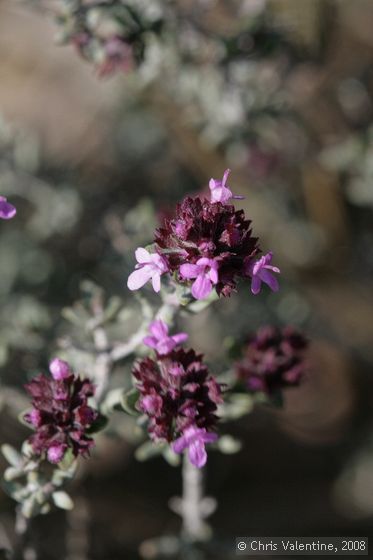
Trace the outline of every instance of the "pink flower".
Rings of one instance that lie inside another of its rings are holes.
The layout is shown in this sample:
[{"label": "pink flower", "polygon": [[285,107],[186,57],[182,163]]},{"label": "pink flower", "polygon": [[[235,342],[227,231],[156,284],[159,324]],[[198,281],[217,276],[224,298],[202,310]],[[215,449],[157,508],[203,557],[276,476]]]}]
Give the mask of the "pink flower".
[{"label": "pink flower", "polygon": [[210,293],[214,285],[218,283],[218,263],[216,260],[202,257],[194,264],[185,264],[181,265],[179,271],[183,279],[191,279],[196,278],[195,282],[193,283],[191,291],[194,298],[199,299],[205,299]]},{"label": "pink flower", "polygon": [[205,428],[198,428],[195,426],[191,426],[184,431],[183,435],[173,442],[172,447],[173,451],[180,454],[188,447],[188,456],[191,463],[198,468],[202,468],[207,462],[207,453],[205,448],[205,444],[214,442],[218,439],[217,433],[207,432]]},{"label": "pink flower", "polygon": [[239,196],[235,196],[226,184],[230,171],[230,169],[226,169],[222,181],[219,181],[212,178],[210,179],[209,186],[211,193],[211,202],[213,203],[220,202],[224,203],[229,201],[231,199],[242,199],[245,197]]},{"label": "pink flower", "polygon": [[278,291],[279,287],[278,280],[272,273],[280,273],[280,268],[270,265],[273,256],[272,252],[270,252],[263,256],[257,261],[249,261],[247,268],[247,272],[252,278],[251,290],[253,294],[257,295],[260,291],[262,282],[266,284],[274,291]]},{"label": "pink flower", "polygon": [[61,462],[64,456],[67,449],[67,446],[64,444],[59,444],[49,447],[49,448],[47,452],[47,457],[50,462],[54,464]]},{"label": "pink flower", "polygon": [[3,219],[7,220],[13,218],[16,214],[16,208],[6,201],[8,200],[4,197],[0,196],[0,218]]},{"label": "pink flower", "polygon": [[68,363],[58,358],[55,358],[50,362],[49,367],[50,372],[52,376],[55,380],[62,380],[68,378],[72,373],[70,367]]},{"label": "pink flower", "polygon": [[147,282],[151,279],[153,288],[155,292],[160,292],[160,279],[161,275],[168,271],[168,266],[165,260],[158,253],[150,254],[145,248],[138,248],[135,253],[136,259],[138,263],[134,272],[130,274],[127,283],[128,288],[133,291],[141,288]]},{"label": "pink flower", "polygon": [[157,320],[150,323],[149,330],[152,336],[148,336],[143,339],[143,343],[151,348],[155,349],[159,355],[166,355],[170,353],[175,347],[187,340],[188,336],[186,333],[180,333],[170,336],[168,336],[169,329],[168,325],[161,320]]}]

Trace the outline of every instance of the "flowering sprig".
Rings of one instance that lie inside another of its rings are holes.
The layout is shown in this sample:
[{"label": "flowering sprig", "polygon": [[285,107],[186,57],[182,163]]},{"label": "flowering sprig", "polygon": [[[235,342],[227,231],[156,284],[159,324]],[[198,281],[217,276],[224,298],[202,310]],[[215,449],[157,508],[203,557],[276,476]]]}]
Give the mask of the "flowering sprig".
[{"label": "flowering sprig", "polygon": [[152,33],[159,33],[162,22],[161,13],[153,14],[149,10],[141,8],[131,1],[115,2],[65,2],[60,0],[57,10],[57,21],[60,27],[58,37],[61,43],[68,43],[74,46],[82,57],[95,65],[97,72],[99,76],[108,76],[118,72],[128,72],[142,64],[146,49],[148,36]]},{"label": "flowering sprig", "polygon": [[9,203],[5,197],[1,196],[0,197],[0,219],[8,220],[12,218],[16,215],[16,209],[13,205]]},{"label": "flowering sprig", "polygon": [[[152,335],[151,344],[155,349],[155,358],[147,357],[134,364],[133,373],[140,396],[137,404],[138,410],[148,417],[148,433],[154,442],[169,442],[176,453],[180,453],[187,449],[191,463],[200,468],[204,466],[207,460],[205,444],[218,440],[215,431],[218,418],[216,414],[218,404],[222,402],[222,388],[214,376],[210,375],[207,367],[202,361],[202,356],[197,354],[192,350],[185,350],[176,346],[185,339],[184,332],[168,338],[168,327],[160,320],[150,326]],[[144,341],[148,346],[150,341],[147,336]]]},{"label": "flowering sprig", "polygon": [[274,274],[280,272],[279,268],[271,265],[272,253],[267,254],[257,260],[260,250],[257,238],[252,235],[251,220],[247,220],[243,210],[237,210],[228,202],[232,198],[237,198],[227,186],[228,170],[226,170],[222,181],[210,180],[211,199],[186,197],[176,208],[175,218],[165,219],[163,225],[155,233],[154,252],[150,253],[146,249],[138,248],[135,254],[138,262],[136,269],[129,277],[127,285],[132,290],[140,289],[151,278],[155,292],[160,290],[160,280],[162,275],[173,275],[177,283],[189,285],[191,280],[191,295],[198,300],[207,298],[214,288],[219,296],[230,296],[237,288],[238,279],[247,280],[251,278],[251,290],[253,294],[259,294],[262,281],[274,291],[278,290],[279,286]]},{"label": "flowering sprig", "polygon": [[301,332],[289,326],[282,328],[270,326],[260,328],[257,333],[249,338],[243,347],[242,356],[234,365],[234,369],[237,380],[252,394],[263,394],[271,401],[282,402],[282,393],[285,388],[298,386],[304,376],[307,369],[306,352],[308,341]]},{"label": "flowering sprig", "polygon": [[87,456],[94,445],[93,439],[87,434],[98,416],[98,412],[88,404],[88,398],[94,395],[94,387],[88,379],[82,380],[73,373],[69,365],[56,357],[50,364],[51,378],[41,374],[32,379],[26,386],[27,391],[32,397],[32,409],[24,415],[26,422],[35,429],[35,433],[28,439],[35,455],[40,456],[46,455],[47,460],[54,464],[60,463],[69,449],[76,458],[78,455]]}]

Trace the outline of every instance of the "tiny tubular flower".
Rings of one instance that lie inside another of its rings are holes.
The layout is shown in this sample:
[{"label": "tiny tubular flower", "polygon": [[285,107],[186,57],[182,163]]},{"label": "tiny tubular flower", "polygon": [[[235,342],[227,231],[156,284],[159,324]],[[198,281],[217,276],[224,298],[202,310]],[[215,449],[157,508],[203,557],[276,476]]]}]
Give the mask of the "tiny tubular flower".
[{"label": "tiny tubular flower", "polygon": [[180,454],[186,449],[188,449],[188,454],[189,460],[196,468],[201,468],[207,463],[207,453],[205,448],[205,444],[215,442],[218,438],[217,434],[213,432],[208,432],[203,428],[198,428],[195,426],[191,426],[185,430],[183,435],[172,443],[172,448],[174,452]]},{"label": "tiny tubular flower", "polygon": [[252,280],[251,286],[251,290],[254,295],[260,293],[262,281],[266,284],[274,291],[278,291],[279,287],[278,280],[272,273],[280,273],[280,269],[277,267],[271,265],[273,255],[270,251],[269,253],[261,257],[257,262],[250,260],[247,266],[247,273],[251,276]]},{"label": "tiny tubular flower", "polygon": [[12,218],[16,215],[16,209],[13,205],[9,203],[5,197],[1,196],[0,197],[0,218],[6,220],[8,220]]},{"label": "tiny tubular flower", "polygon": [[196,264],[182,264],[179,271],[182,278],[187,279],[196,279],[192,286],[191,290],[193,297],[200,300],[206,298],[211,293],[213,286],[217,284],[219,280],[218,275],[218,261],[204,257],[197,260]]},{"label": "tiny tubular flower", "polygon": [[151,279],[154,291],[158,293],[160,291],[161,281],[161,275],[168,271],[168,267],[166,262],[162,256],[157,253],[150,254],[145,248],[138,248],[135,253],[137,264],[134,272],[132,272],[128,278],[127,285],[129,289],[133,291],[141,288]]},{"label": "tiny tubular flower", "polygon": [[215,179],[211,178],[209,182],[209,186],[211,193],[211,203],[222,202],[220,203],[225,203],[232,199],[243,199],[244,197],[236,195],[235,196],[227,185],[228,177],[230,173],[230,169],[226,169],[223,178],[221,182]]},{"label": "tiny tubular flower", "polygon": [[147,346],[156,350],[159,355],[167,355],[177,346],[187,340],[188,336],[186,333],[178,333],[169,337],[169,326],[161,320],[157,320],[150,323],[149,330],[152,336],[148,336],[143,339],[143,343]]}]

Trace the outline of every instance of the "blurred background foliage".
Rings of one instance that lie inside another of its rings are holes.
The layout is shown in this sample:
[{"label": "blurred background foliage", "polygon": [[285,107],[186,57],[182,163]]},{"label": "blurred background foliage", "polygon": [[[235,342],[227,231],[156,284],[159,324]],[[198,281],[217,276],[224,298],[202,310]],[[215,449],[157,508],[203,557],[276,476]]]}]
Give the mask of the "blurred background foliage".
[{"label": "blurred background foliage", "polygon": [[[178,4],[178,49],[166,42],[161,54],[154,44],[148,62],[137,72],[101,81],[72,48],[55,46],[53,22],[26,3],[4,0],[0,4],[1,89],[0,94],[0,192],[18,207],[17,219],[0,223],[0,346],[2,439],[17,445],[27,433],[15,420],[25,404],[22,386],[29,376],[44,368],[59,346],[83,370],[89,367],[89,335],[71,316],[85,280],[100,285],[116,307],[112,336],[119,341],[129,338],[140,309],[125,285],[136,247],[150,242],[156,224],[184,194],[206,191],[209,177],[221,178],[225,167],[232,167],[231,188],[246,197],[243,204],[266,251],[272,249],[281,268],[281,292],[253,298],[248,291],[217,303],[203,313],[181,320],[197,350],[203,351],[214,372],[222,373],[228,362],[227,353],[233,342],[265,323],[291,323],[305,329],[312,341],[309,379],[301,388],[287,392],[285,411],[276,414],[260,409],[232,430],[245,442],[242,452],[232,457],[212,457],[209,469],[209,490],[221,504],[211,521],[219,538],[228,543],[221,556],[226,558],[235,534],[370,534],[373,511],[372,377],[373,301],[372,293],[373,245],[372,217],[373,7],[369,0],[245,0],[184,0]],[[85,468],[75,492],[76,510],[37,521],[33,538],[40,541],[41,558],[97,559],[138,558],[138,546],[144,538],[174,532],[179,520],[167,509],[167,498],[178,491],[178,474],[159,459],[145,465],[134,462],[130,440],[135,436],[130,424],[122,424],[128,443],[119,440],[114,430],[100,441],[99,450]],[[11,539],[11,503],[0,495],[1,545]],[[127,362],[117,364],[114,374],[122,384],[130,369]],[[143,558],[156,557],[151,545],[141,547]]]}]

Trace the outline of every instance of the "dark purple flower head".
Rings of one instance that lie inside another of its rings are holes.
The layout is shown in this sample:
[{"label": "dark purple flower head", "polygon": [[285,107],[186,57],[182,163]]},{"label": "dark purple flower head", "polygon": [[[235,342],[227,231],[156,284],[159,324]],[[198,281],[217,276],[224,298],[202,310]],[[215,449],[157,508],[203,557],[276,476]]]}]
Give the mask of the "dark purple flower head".
[{"label": "dark purple flower head", "polygon": [[271,264],[272,252],[256,260],[260,251],[257,238],[252,236],[251,221],[246,219],[244,211],[235,209],[229,200],[242,197],[234,196],[227,184],[229,170],[226,170],[222,181],[210,179],[211,200],[199,197],[186,197],[176,208],[175,217],[164,218],[162,227],[156,230],[154,244],[155,253],[150,253],[142,248],[138,248],[135,253],[138,263],[134,272],[129,276],[127,284],[130,290],[137,290],[151,279],[155,292],[160,292],[162,274],[174,274],[177,281],[183,284],[190,283],[192,296],[196,299],[206,299],[214,288],[218,295],[229,296],[236,289],[237,281],[241,278],[252,281],[252,293],[259,293],[262,282],[266,283],[272,290],[277,291],[278,283],[273,273],[280,273],[279,269]]},{"label": "dark purple flower head", "polygon": [[69,365],[65,362],[56,358],[50,363],[51,378],[41,374],[35,377],[26,385],[26,389],[32,398],[32,410],[25,415],[25,420],[34,427],[35,433],[28,439],[35,454],[40,455],[46,453],[47,459],[54,464],[61,461],[66,451],[71,449],[75,457],[79,455],[86,456],[94,444],[93,439],[87,435],[87,430],[97,418],[98,413],[88,405],[88,398],[94,395],[94,387],[88,379],[81,379],[74,375]]},{"label": "dark purple flower head", "polygon": [[244,348],[243,358],[236,363],[235,369],[238,378],[245,383],[249,391],[253,393],[264,392],[270,397],[276,397],[285,387],[298,386],[306,370],[305,351],[308,345],[306,338],[298,331],[291,327],[280,328],[269,326],[260,329],[254,337],[250,338]]},{"label": "dark purple flower head", "polygon": [[6,198],[2,196],[0,196],[0,219],[4,219],[7,220],[13,218],[16,214],[16,209],[12,204],[8,203]]},{"label": "dark purple flower head", "polygon": [[181,281],[190,278],[194,279],[192,293],[196,299],[202,299],[208,295],[214,286],[219,295],[229,296],[236,287],[236,282],[239,277],[247,277],[247,261],[254,258],[259,251],[256,238],[252,236],[251,221],[246,219],[243,210],[235,210],[234,206],[220,202],[211,202],[206,199],[186,197],[181,204],[177,205],[175,218],[164,220],[164,226],[157,230],[155,239],[156,249],[166,260],[170,271],[177,272]]},{"label": "dark purple flower head", "polygon": [[[161,354],[157,353],[155,358],[145,358],[136,363],[133,370],[133,374],[137,381],[140,397],[138,404],[139,409],[149,417],[148,430],[151,438],[156,441],[174,442],[180,438],[185,438],[176,447],[175,451],[180,452],[189,445],[196,444],[200,453],[192,454],[191,461],[198,466],[203,466],[201,446],[203,442],[213,441],[217,437],[209,432],[214,430],[218,419],[216,413],[218,404],[222,402],[221,391],[221,386],[209,372],[207,367],[202,361],[202,356],[197,354],[192,350],[178,349],[174,348],[167,354]],[[199,434],[206,434],[196,439],[190,436],[192,427]],[[200,460],[193,462],[192,457],[198,456]]]}]

